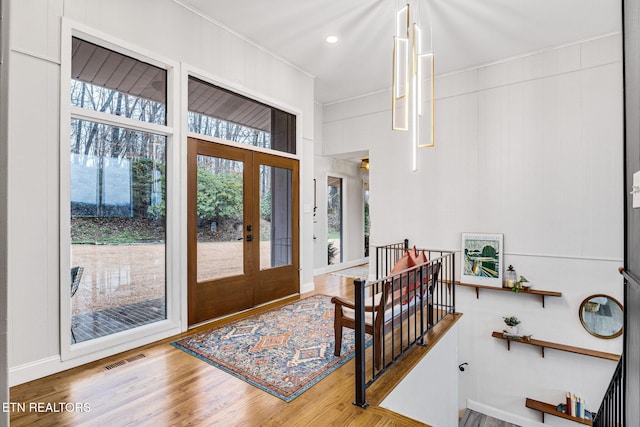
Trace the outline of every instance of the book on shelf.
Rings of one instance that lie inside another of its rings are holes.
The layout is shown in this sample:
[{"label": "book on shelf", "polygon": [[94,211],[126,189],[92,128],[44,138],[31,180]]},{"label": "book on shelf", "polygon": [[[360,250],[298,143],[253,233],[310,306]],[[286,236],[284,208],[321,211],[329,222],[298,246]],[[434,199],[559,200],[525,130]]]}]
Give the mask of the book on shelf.
[{"label": "book on shelf", "polygon": [[576,404],[576,416],[580,418],[584,418],[584,415],[582,409],[583,409],[582,404],[582,399],[580,398],[578,398]]},{"label": "book on shelf", "polygon": [[570,411],[571,405],[567,406],[567,403],[561,403],[557,405],[556,409],[557,411],[565,414],[575,416],[573,417],[589,420],[593,420],[594,414],[587,410],[586,411],[585,403],[584,399],[580,398],[577,400],[580,404],[579,414],[571,414]]},{"label": "book on shelf", "polygon": [[560,404],[557,406],[557,410],[571,416],[578,418],[587,419],[591,419],[591,413],[586,410],[585,400],[582,398],[577,396],[573,393],[570,392],[566,392],[565,397],[565,403]]}]

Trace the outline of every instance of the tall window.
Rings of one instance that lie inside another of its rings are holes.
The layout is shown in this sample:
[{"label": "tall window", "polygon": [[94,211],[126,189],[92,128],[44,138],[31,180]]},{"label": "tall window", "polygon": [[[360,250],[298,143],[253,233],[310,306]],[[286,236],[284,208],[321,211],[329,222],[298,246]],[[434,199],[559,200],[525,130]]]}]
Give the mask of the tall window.
[{"label": "tall window", "polygon": [[167,134],[157,133],[158,125],[164,127],[167,122],[167,71],[149,64],[74,37],[72,41],[71,108],[71,131],[69,143],[70,169],[71,280],[79,286],[71,292],[71,321],[72,343],[78,343],[166,319],[165,243],[166,239],[166,169]]},{"label": "tall window", "polygon": [[192,77],[190,77],[188,85],[189,94],[188,101],[188,131],[214,137],[229,141],[295,154],[296,150],[295,138],[296,126],[296,117],[293,115]]},{"label": "tall window", "polygon": [[329,176],[327,184],[327,210],[328,232],[328,264],[343,263],[343,245],[344,241],[343,236],[343,197],[342,178],[333,177]]},{"label": "tall window", "polygon": [[363,214],[364,218],[363,217],[364,227],[364,257],[369,257],[369,241],[370,231],[369,198],[370,193],[369,188],[369,182],[364,182],[364,210]]}]

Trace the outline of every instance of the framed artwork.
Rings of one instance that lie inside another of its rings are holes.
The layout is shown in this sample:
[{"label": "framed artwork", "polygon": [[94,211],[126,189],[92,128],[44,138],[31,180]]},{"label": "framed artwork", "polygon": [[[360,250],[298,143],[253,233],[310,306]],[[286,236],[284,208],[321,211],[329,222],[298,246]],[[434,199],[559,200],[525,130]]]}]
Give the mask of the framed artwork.
[{"label": "framed artwork", "polygon": [[475,284],[498,287],[502,287],[502,281],[503,275],[502,271],[503,255],[503,234],[462,233],[461,252],[462,257],[461,268],[461,283]]}]

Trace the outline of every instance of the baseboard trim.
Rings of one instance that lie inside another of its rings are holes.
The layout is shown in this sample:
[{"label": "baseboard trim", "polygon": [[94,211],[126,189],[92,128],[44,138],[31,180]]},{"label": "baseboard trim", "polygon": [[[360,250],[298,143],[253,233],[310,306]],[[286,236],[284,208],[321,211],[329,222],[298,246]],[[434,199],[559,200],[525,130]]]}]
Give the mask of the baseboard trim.
[{"label": "baseboard trim", "polygon": [[546,427],[547,425],[512,413],[469,399],[467,401],[467,407],[472,410],[519,426],[526,427]]},{"label": "baseboard trim", "polygon": [[63,370],[60,367],[62,363],[59,355],[50,357],[31,362],[21,365],[15,367],[9,368],[9,385],[10,387],[24,383],[33,380],[44,377]]},{"label": "baseboard trim", "polygon": [[300,294],[311,292],[314,290],[315,290],[315,285],[313,281],[310,282],[306,283],[305,283],[300,286]]},{"label": "baseboard trim", "polygon": [[52,356],[9,368],[9,387],[11,387],[54,374],[92,362],[160,340],[179,334],[180,332],[179,328],[172,328],[172,329],[150,335],[143,338],[128,342],[105,349],[81,356],[62,361],[60,355]]}]

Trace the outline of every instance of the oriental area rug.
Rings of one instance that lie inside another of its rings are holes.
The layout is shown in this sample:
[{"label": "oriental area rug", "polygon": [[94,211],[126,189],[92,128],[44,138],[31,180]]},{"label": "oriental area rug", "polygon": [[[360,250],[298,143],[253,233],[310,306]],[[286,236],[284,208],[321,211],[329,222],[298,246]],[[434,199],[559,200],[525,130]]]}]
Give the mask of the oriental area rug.
[{"label": "oriental area rug", "polygon": [[353,357],[355,353],[353,330],[345,328],[343,333],[341,357],[334,356],[334,306],[327,295],[314,295],[277,308],[224,325],[211,330],[193,335],[172,343],[176,347],[209,363],[285,401],[290,402]]}]

